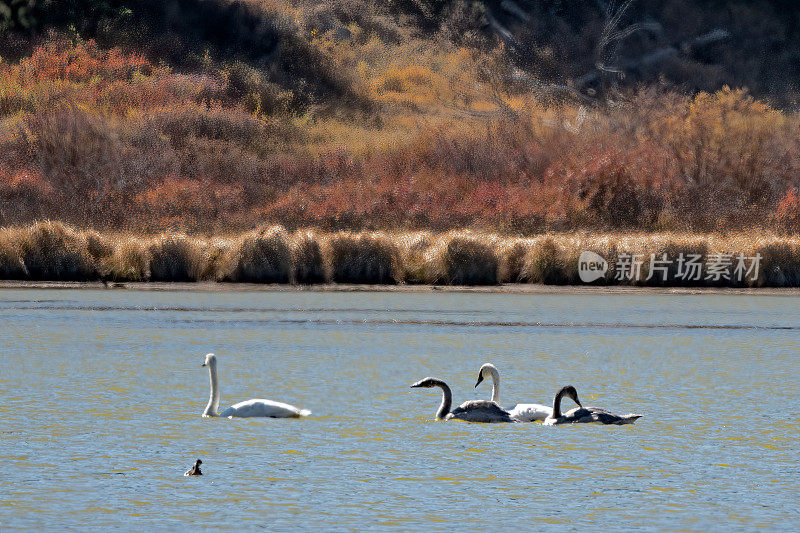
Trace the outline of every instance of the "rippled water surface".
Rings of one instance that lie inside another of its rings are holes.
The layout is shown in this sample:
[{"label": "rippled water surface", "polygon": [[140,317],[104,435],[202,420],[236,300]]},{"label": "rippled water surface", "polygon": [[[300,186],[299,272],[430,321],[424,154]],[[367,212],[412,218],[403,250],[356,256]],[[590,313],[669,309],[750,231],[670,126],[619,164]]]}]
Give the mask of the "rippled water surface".
[{"label": "rippled water surface", "polygon": [[[330,292],[171,292],[21,289],[0,291],[0,527],[48,529],[124,528],[175,529],[184,527],[300,529],[438,529],[447,530],[613,528],[688,530],[765,527],[787,529],[800,525],[800,444],[800,299],[796,296],[627,294],[623,295]],[[488,383],[473,389],[481,363],[493,361],[501,371],[503,405],[524,401],[548,403],[560,385],[574,384],[585,403],[645,415],[634,425],[545,427],[540,424],[490,425],[432,421],[440,400],[436,390],[408,388],[412,382],[431,374],[451,384],[456,402],[490,395]],[[208,373],[201,365],[205,352],[218,354],[223,406],[254,397],[266,397],[313,410],[313,416],[303,420],[207,419],[200,416],[208,397]],[[203,477],[182,476],[196,458],[203,459]]]}]

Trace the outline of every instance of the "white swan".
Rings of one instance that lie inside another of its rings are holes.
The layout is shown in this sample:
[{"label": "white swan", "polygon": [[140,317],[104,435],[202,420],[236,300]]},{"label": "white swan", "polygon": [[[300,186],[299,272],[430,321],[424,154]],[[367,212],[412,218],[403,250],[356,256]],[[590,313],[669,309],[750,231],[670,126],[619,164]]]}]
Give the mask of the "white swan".
[{"label": "white swan", "polygon": [[[521,422],[544,421],[552,412],[552,408],[545,405],[529,403],[531,404],[518,404],[511,408],[504,409],[510,413],[510,416],[514,419]],[[490,377],[492,381],[492,394],[491,401],[499,404],[499,389],[500,379],[498,370],[492,363],[485,363],[480,369],[475,388],[485,379]]]},{"label": "white swan", "polygon": [[436,414],[436,420],[443,420],[458,419],[473,422],[493,423],[498,422],[516,422],[499,405],[491,401],[479,400],[468,401],[463,403],[451,412],[452,398],[451,388],[443,381],[432,377],[427,377],[411,385],[412,388],[429,388],[438,387],[442,389],[443,395],[442,402]]},{"label": "white swan", "polygon": [[311,411],[298,408],[288,404],[264,399],[253,399],[237,403],[218,413],[220,396],[217,379],[217,358],[212,352],[205,356],[205,361],[202,366],[208,366],[210,375],[211,391],[209,401],[202,416],[207,417],[247,418],[252,417],[291,418],[311,415]]},{"label": "white swan", "polygon": [[[622,416],[613,414],[603,409],[592,407],[583,407],[580,402],[575,387],[569,385],[561,388],[554,397],[552,414],[544,421],[544,425],[554,425],[578,423],[594,423],[620,425],[631,424],[643,415],[631,414]],[[561,400],[565,395],[570,398],[580,406],[562,414],[560,410]]]}]

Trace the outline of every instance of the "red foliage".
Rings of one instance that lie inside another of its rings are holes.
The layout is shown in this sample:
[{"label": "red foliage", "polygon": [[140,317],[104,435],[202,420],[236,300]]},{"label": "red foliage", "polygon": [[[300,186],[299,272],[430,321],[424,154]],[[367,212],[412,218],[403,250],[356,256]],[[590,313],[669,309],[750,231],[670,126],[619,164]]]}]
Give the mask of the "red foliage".
[{"label": "red foliage", "polygon": [[97,81],[110,82],[116,80],[130,80],[137,71],[147,75],[153,71],[149,63],[142,55],[123,52],[119,49],[101,50],[93,39],[73,44],[61,39],[53,39],[35,49],[31,56],[22,60],[19,65],[20,74],[29,80],[64,80],[74,82],[93,82]]},{"label": "red foliage", "polygon": [[782,229],[790,232],[797,233],[800,229],[800,194],[797,189],[790,189],[779,202],[774,215],[776,221]]}]

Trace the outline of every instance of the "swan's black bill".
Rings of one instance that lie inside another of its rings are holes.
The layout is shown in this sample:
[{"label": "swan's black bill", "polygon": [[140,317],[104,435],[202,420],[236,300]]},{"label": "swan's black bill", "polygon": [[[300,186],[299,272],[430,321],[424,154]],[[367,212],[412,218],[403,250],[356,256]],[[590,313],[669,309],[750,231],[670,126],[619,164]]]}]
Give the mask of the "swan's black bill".
[{"label": "swan's black bill", "polygon": [[200,367],[206,367],[207,366],[206,363],[204,363],[200,365],[202,366]]},{"label": "swan's black bill", "polygon": [[426,377],[426,378],[414,383],[409,387],[413,388],[430,388],[438,386],[439,380],[430,377]]},{"label": "swan's black bill", "polygon": [[475,385],[475,389],[481,382],[482,384],[483,378],[484,380],[482,373],[479,373],[479,375],[477,381]]},{"label": "swan's black bill", "polygon": [[571,398],[579,407],[583,407],[578,397],[578,394],[574,386],[568,385],[561,388],[557,394],[557,396],[565,397]]}]

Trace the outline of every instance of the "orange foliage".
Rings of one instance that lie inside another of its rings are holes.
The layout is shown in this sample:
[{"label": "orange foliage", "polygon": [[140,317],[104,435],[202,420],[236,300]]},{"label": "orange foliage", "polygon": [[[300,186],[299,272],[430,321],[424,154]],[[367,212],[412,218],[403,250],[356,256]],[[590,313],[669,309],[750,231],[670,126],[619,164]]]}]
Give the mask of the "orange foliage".
[{"label": "orange foliage", "polygon": [[[423,57],[417,63],[381,65],[379,47],[373,61],[357,67],[381,108],[378,115],[337,118],[320,125],[316,116],[266,115],[264,108],[249,101],[256,89],[269,97],[270,83],[243,85],[235,70],[186,75],[152,65],[144,57],[117,49],[103,50],[95,43],[51,40],[17,64],[0,63],[0,135],[0,223],[24,223],[37,216],[100,226],[126,225],[237,228],[263,223],[334,228],[418,228],[444,230],[460,226],[528,232],[590,228],[617,229],[731,229],[770,224],[796,231],[800,219],[796,189],[800,184],[800,115],[780,112],[736,89],[695,96],[636,94],[612,107],[590,109],[563,104],[543,105],[530,94],[503,95],[483,88],[464,50]],[[355,64],[354,50],[334,42],[332,52]]]}]

